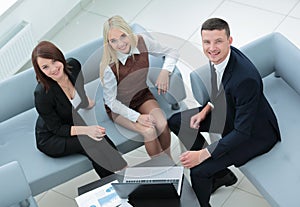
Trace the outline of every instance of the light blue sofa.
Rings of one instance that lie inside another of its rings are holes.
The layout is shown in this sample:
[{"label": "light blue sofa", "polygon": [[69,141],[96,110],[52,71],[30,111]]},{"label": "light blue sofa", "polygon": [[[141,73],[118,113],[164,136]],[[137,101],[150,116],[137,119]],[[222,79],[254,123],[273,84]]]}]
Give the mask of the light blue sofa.
[{"label": "light blue sofa", "polygon": [[[268,153],[253,159],[243,166],[239,168],[265,198],[271,206],[290,207],[300,206],[299,188],[300,184],[300,152],[299,148],[300,144],[300,112],[299,108],[300,104],[300,49],[293,45],[289,40],[279,33],[271,33],[252,42],[240,48],[256,66],[263,79],[264,87],[264,92],[277,117],[282,137],[282,141],[277,143],[273,149]],[[207,70],[208,64],[190,73],[190,75],[193,93],[195,98],[200,104],[207,100],[208,91],[205,87],[209,88],[207,81],[208,74],[203,71]]]},{"label": "light blue sofa", "polygon": [[32,196],[31,191],[26,178],[23,171],[21,167],[17,161],[13,161],[11,162],[6,164],[2,166],[0,166],[0,181],[1,185],[0,192],[0,206],[3,207],[37,207],[37,204],[35,200]]},{"label": "light blue sofa", "polygon": [[[0,166],[13,161],[18,161],[23,169],[30,186],[33,196],[52,188],[92,169],[91,162],[85,157],[81,155],[76,155],[60,158],[52,158],[40,152],[36,147],[34,129],[37,117],[37,113],[34,106],[34,101],[33,92],[36,85],[36,81],[33,69],[31,68],[0,83],[0,92],[1,96],[0,109]],[[71,51],[66,54],[66,57],[73,57],[79,60],[82,65],[85,79],[85,86],[90,97],[96,99],[96,106],[93,110],[87,111],[83,115],[87,123],[91,124],[95,123],[105,127],[107,135],[112,139],[121,153],[126,153],[143,145],[142,137],[138,134],[125,129],[121,127],[116,127],[106,114],[103,103],[102,92],[102,88],[99,79],[99,65],[102,54],[102,39],[99,38]],[[170,89],[169,93],[165,95],[157,97],[160,105],[168,117],[182,109],[184,105],[182,101],[186,96],[180,72],[177,68],[171,76]],[[162,66],[162,58],[156,57],[151,57],[151,69],[149,73],[149,85],[154,91],[153,81],[158,73],[157,67]],[[145,32],[144,28],[134,23],[132,27],[135,33]],[[176,90],[173,89],[176,85]]]}]

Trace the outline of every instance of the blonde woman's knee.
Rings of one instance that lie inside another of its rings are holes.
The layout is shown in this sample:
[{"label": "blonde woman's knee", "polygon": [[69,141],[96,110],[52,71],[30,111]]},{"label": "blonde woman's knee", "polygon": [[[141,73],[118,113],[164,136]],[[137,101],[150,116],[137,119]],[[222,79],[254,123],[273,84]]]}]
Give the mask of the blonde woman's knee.
[{"label": "blonde woman's knee", "polygon": [[167,127],[168,129],[168,124],[166,119],[162,119],[160,120],[156,120],[156,128],[158,133],[162,133]]},{"label": "blonde woman's knee", "polygon": [[157,138],[157,133],[155,128],[153,127],[144,127],[144,129],[141,133],[143,136],[145,140],[145,142],[152,141]]}]

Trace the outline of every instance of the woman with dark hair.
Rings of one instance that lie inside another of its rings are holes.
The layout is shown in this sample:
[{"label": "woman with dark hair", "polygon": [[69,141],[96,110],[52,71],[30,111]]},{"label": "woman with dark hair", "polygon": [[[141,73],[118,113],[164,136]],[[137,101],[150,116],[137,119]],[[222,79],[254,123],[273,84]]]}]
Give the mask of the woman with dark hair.
[{"label": "woman with dark hair", "polygon": [[36,124],[36,141],[38,149],[49,156],[54,157],[60,157],[78,153],[85,155],[91,160],[94,168],[98,175],[102,178],[124,168],[127,164],[118,151],[115,146],[105,133],[105,128],[97,125],[93,126],[87,126],[77,111],[83,108],[90,109],[95,105],[94,101],[87,97],[84,88],[83,76],[81,72],[81,64],[75,58],[70,58],[66,60],[63,54],[53,43],[46,41],[41,41],[34,49],[32,53],[32,62],[38,83],[34,92],[36,109],[39,115]]}]

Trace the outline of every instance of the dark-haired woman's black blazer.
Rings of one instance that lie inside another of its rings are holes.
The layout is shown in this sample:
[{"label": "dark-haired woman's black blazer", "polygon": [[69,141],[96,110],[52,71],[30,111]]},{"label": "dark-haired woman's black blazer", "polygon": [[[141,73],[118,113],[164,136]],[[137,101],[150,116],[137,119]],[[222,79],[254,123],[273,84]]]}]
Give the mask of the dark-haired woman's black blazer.
[{"label": "dark-haired woman's black blazer", "polygon": [[[61,88],[55,81],[51,81],[49,90],[46,92],[42,84],[38,83],[34,92],[35,102],[35,106],[37,111],[39,115],[36,124],[35,133],[36,131],[36,140],[38,149],[47,154],[51,156],[58,156],[64,152],[66,139],[63,138],[72,138],[70,134],[71,128],[74,124],[73,115],[74,111],[75,111],[70,101]],[[82,101],[79,106],[80,108],[84,108],[88,106],[88,99],[86,95],[84,90],[83,77],[81,71],[81,64],[75,59],[71,58],[66,61],[71,72],[68,74],[69,78],[75,87]]]}]

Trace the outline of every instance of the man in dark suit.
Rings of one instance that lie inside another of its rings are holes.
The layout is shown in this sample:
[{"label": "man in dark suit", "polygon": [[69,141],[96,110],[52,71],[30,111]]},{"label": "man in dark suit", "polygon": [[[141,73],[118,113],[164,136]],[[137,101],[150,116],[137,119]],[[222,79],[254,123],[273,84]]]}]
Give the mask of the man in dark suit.
[{"label": "man in dark suit", "polygon": [[[232,39],[227,21],[217,18],[211,18],[204,22],[201,29],[203,51],[209,60],[211,72],[211,92],[210,101],[199,108],[188,110],[178,114],[173,115],[169,120],[170,129],[178,136],[190,151],[184,152],[180,158],[182,165],[190,169],[192,186],[202,207],[210,206],[209,201],[212,192],[222,185],[228,186],[233,184],[237,181],[235,176],[227,167],[233,165],[238,167],[244,164],[251,159],[257,156],[267,152],[280,140],[280,134],[276,117],[272,109],[263,93],[263,84],[260,76],[256,68],[246,56],[240,51],[231,45]],[[204,139],[200,132],[213,132],[222,134],[221,139],[203,148]]]}]

